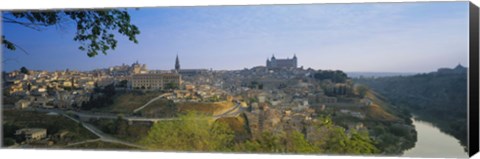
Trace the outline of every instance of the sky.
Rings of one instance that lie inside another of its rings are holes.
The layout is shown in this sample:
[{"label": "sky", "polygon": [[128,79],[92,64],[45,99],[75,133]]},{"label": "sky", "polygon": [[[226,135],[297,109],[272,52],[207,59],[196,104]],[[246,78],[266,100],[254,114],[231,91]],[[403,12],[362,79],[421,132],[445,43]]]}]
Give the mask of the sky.
[{"label": "sky", "polygon": [[235,70],[265,65],[265,61],[274,54],[276,58],[292,58],[295,53],[298,58],[298,65],[305,68],[342,70],[348,72],[431,72],[443,67],[453,67],[459,64],[468,66],[468,2],[418,2],[416,3],[372,3],[338,4],[282,5],[189,7],[169,7],[128,9],[133,24],[139,27],[141,34],[136,38],[140,41],[136,45],[123,36],[116,36],[119,41],[116,50],[109,50],[107,55],[100,54],[92,58],[88,57],[86,53],[77,49],[80,43],[73,41],[75,31],[74,24],[65,24],[61,27],[52,27],[42,31],[37,31],[14,24],[2,23],[2,33],[11,41],[27,50],[28,54],[18,51],[12,51],[2,48],[3,70],[7,71],[18,70],[22,65],[30,69],[51,71],[68,69],[84,71],[124,64],[131,64],[136,61],[147,64],[148,69],[170,70],[174,68],[176,54],[179,56],[181,68],[189,69],[198,68],[221,70]]}]

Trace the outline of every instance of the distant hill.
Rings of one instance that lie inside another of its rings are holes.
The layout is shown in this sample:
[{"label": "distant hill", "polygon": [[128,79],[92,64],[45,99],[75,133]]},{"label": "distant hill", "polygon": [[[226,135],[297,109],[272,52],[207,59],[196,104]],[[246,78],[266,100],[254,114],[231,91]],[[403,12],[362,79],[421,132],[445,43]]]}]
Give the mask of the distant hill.
[{"label": "distant hill", "polygon": [[358,78],[362,77],[367,78],[387,77],[396,76],[408,76],[413,75],[418,73],[406,72],[346,72],[347,76],[351,78]]},{"label": "distant hill", "polygon": [[367,85],[372,89],[386,97],[395,105],[407,108],[421,119],[433,123],[443,131],[451,135],[460,140],[462,145],[466,147],[467,141],[467,75],[468,69],[460,65],[453,68],[441,68],[434,72],[404,76],[383,77],[375,78],[358,78],[354,80],[358,83]]}]

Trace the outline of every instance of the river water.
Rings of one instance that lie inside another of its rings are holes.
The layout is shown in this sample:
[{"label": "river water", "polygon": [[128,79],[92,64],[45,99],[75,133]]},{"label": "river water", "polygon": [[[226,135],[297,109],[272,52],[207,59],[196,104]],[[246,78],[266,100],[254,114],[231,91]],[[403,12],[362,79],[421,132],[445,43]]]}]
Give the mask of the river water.
[{"label": "river water", "polygon": [[435,126],[428,122],[416,120],[412,118],[414,124],[417,132],[417,141],[414,148],[405,151],[403,156],[408,157],[425,157],[446,158],[444,157],[451,158],[468,158],[468,153],[464,152],[463,148],[457,139],[450,135],[446,134],[442,132]]}]

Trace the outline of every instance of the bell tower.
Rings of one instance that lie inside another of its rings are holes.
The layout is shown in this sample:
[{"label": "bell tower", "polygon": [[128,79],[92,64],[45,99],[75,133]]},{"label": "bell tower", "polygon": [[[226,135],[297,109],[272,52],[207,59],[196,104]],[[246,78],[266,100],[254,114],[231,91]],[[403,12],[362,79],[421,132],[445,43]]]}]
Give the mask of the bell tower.
[{"label": "bell tower", "polygon": [[175,69],[178,73],[180,70],[180,65],[178,55],[177,53],[175,64]]}]

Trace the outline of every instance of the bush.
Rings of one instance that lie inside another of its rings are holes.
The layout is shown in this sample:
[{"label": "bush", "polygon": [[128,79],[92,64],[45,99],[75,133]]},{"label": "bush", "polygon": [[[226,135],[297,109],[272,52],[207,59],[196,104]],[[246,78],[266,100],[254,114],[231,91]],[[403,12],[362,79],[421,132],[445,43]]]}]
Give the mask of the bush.
[{"label": "bush", "polygon": [[189,112],[184,115],[179,115],[180,120],[158,122],[154,124],[148,133],[148,135],[139,142],[141,144],[151,149],[162,150],[189,151],[226,151],[230,144],[233,143],[234,133],[226,124],[217,122],[210,121],[210,118],[202,114],[195,112]]},{"label": "bush", "polygon": [[10,138],[4,138],[3,142],[3,146],[10,146],[16,144],[16,141],[14,139]]}]

